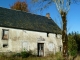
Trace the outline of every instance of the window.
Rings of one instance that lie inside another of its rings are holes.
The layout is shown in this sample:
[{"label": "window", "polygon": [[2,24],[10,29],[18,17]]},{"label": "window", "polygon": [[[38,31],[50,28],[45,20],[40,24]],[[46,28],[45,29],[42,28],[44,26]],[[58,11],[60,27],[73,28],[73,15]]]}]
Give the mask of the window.
[{"label": "window", "polygon": [[48,46],[49,51],[53,51],[54,49],[54,45],[51,41]]},{"label": "window", "polygon": [[22,42],[22,46],[23,50],[28,51],[29,51],[29,46],[27,41],[23,41],[25,42]]},{"label": "window", "polygon": [[2,32],[2,39],[4,40],[8,40],[9,36],[8,37],[9,33],[9,30],[3,29]]},{"label": "window", "polygon": [[55,35],[57,39],[57,32]]},{"label": "window", "polygon": [[47,37],[49,37],[49,33],[47,33]]},{"label": "window", "polygon": [[3,44],[4,49],[5,48],[8,47],[8,44]]},{"label": "window", "polygon": [[61,52],[61,48],[60,46],[60,50]]}]

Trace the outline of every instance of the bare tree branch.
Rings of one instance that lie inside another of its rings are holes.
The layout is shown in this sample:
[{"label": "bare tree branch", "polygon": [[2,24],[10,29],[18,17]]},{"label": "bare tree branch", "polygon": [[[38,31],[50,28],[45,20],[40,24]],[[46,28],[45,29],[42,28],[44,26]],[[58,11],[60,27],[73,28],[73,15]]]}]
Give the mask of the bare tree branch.
[{"label": "bare tree branch", "polygon": [[[64,60],[67,60],[68,47],[68,43],[67,30],[67,17],[66,19],[67,14],[70,9],[70,5],[74,2],[77,3],[79,1],[80,1],[80,0],[40,0],[35,0],[35,3],[37,1],[39,4],[39,1],[41,5],[38,4],[38,5],[40,8],[37,9],[42,10],[44,10],[42,9],[49,7],[47,6],[51,6],[49,5],[53,3],[56,5],[57,9],[59,12],[61,16],[62,22],[62,36],[63,50],[63,54]],[[40,6],[41,6],[42,7],[40,7]],[[34,1],[34,0],[33,0],[33,1]]]}]

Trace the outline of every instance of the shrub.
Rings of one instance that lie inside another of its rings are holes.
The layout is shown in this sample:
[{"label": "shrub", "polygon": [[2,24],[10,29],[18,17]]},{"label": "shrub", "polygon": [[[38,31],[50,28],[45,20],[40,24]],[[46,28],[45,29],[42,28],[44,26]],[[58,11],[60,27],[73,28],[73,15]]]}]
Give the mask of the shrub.
[{"label": "shrub", "polygon": [[30,56],[32,56],[32,51],[31,50],[29,51],[22,51],[19,53],[12,54],[12,57],[19,57],[26,58]]},{"label": "shrub", "polygon": [[17,54],[13,54],[12,57],[21,57],[21,54],[19,53],[15,53]]},{"label": "shrub", "polygon": [[56,60],[63,60],[62,53],[60,52],[58,52],[54,55],[56,56]]},{"label": "shrub", "polygon": [[0,56],[1,57],[7,57],[3,52]]},{"label": "shrub", "polygon": [[68,51],[69,55],[73,56],[76,56],[77,54],[77,44],[74,38],[72,37],[74,36],[69,36],[68,39],[68,49],[69,53]]},{"label": "shrub", "polygon": [[47,56],[52,57],[54,57],[54,53],[52,52],[51,52],[47,54]]},{"label": "shrub", "polygon": [[32,55],[32,52],[30,51],[22,51],[21,54],[22,58],[24,58],[28,57]]}]

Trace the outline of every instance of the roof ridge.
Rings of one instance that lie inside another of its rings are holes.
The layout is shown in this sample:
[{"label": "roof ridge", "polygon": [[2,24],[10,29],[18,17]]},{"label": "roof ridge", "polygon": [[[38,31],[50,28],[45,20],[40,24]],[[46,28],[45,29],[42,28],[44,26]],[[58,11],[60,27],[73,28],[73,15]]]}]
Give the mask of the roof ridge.
[{"label": "roof ridge", "polygon": [[17,11],[22,12],[28,13],[34,15],[43,16],[41,17],[45,17],[47,16],[40,15],[33,13],[24,11],[13,9],[6,8],[2,7],[0,7],[1,8],[9,10]]}]

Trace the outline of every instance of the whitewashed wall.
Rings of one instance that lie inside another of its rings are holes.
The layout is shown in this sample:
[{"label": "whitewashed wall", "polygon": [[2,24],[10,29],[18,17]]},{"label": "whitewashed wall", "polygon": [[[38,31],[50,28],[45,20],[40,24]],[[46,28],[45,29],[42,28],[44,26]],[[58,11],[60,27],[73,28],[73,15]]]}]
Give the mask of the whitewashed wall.
[{"label": "whitewashed wall", "polygon": [[[54,55],[56,51],[57,53],[60,49],[60,46],[62,49],[62,44],[61,35],[57,35],[57,38],[56,35],[57,34],[49,33],[49,37],[47,37],[47,33],[43,32],[30,31],[26,30],[14,29],[10,28],[0,27],[0,52],[9,52],[10,51],[15,52],[19,52],[25,49],[24,48],[26,49],[24,50],[30,50],[34,51],[34,54],[37,54],[37,43],[44,43],[44,55],[50,54],[48,53],[51,52],[52,53],[53,51]],[[8,29],[9,31],[9,39],[7,40],[2,40],[2,29]],[[4,48],[3,45],[4,41],[7,41],[8,43],[8,47]]]}]

